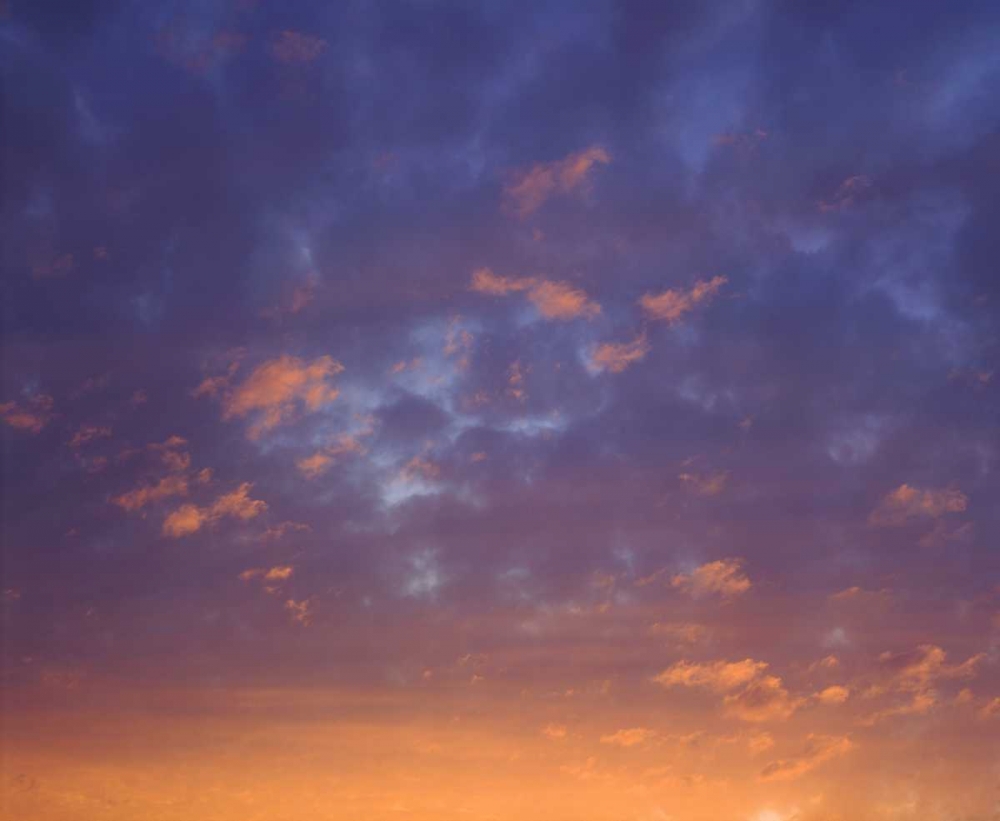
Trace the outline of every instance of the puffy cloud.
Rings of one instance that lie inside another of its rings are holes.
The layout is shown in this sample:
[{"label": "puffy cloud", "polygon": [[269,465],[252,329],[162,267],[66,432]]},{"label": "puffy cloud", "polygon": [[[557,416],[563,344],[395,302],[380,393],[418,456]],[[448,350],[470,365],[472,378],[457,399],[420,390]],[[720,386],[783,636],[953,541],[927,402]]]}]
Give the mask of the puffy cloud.
[{"label": "puffy cloud", "polygon": [[928,518],[937,518],[949,513],[959,513],[965,511],[967,506],[967,498],[961,491],[953,489],[918,489],[907,484],[903,484],[885,496],[869,516],[869,523],[876,526],[897,526],[904,525],[915,519]]},{"label": "puffy cloud", "polygon": [[186,495],[188,491],[188,479],[182,475],[171,475],[163,478],[153,485],[147,484],[126,492],[112,499],[113,503],[128,511],[139,510],[147,505],[170,497]]},{"label": "puffy cloud", "polygon": [[687,591],[696,596],[715,594],[725,597],[734,597],[742,594],[751,588],[752,583],[743,571],[742,559],[728,558],[707,563],[695,569],[689,574],[676,574],[670,582],[673,587]]},{"label": "puffy cloud", "polygon": [[603,744],[618,746],[627,748],[644,744],[656,738],[658,735],[654,730],[642,727],[622,729],[612,734],[602,736],[599,741]]},{"label": "puffy cloud", "polygon": [[827,687],[815,694],[816,700],[825,705],[836,705],[844,703],[850,696],[850,688],[839,685],[832,685]]},{"label": "puffy cloud", "polygon": [[165,535],[178,538],[190,535],[198,531],[207,524],[212,524],[225,517],[235,518],[244,521],[254,518],[267,510],[268,506],[266,502],[249,498],[249,493],[253,483],[245,482],[230,493],[219,496],[212,505],[203,508],[193,504],[185,504],[171,513],[164,522],[162,531]]},{"label": "puffy cloud", "polygon": [[748,658],[738,662],[718,661],[704,664],[681,661],[654,677],[654,681],[666,687],[679,686],[706,689],[719,694],[725,694],[722,704],[727,714],[748,722],[760,722],[786,719],[802,705],[802,700],[791,697],[779,677],[765,674],[769,664]]},{"label": "puffy cloud", "polygon": [[182,437],[174,435],[161,443],[153,443],[148,446],[150,450],[158,454],[164,466],[171,472],[182,472],[189,469],[191,461],[190,454],[179,449],[187,445],[187,440]]},{"label": "puffy cloud", "polygon": [[723,276],[716,276],[709,280],[700,280],[689,289],[668,289],[658,294],[645,293],[639,300],[640,306],[650,318],[674,324],[700,304],[710,302],[729,280]]},{"label": "puffy cloud", "polygon": [[569,155],[563,159],[547,163],[536,164],[526,171],[516,172],[503,190],[507,204],[519,216],[523,218],[538,210],[552,195],[559,193],[566,194],[579,190],[585,190],[591,172],[595,165],[611,163],[611,156],[604,148],[595,145]]},{"label": "puffy cloud", "polygon": [[249,569],[240,573],[238,578],[242,581],[248,581],[258,578],[266,582],[287,581],[293,574],[295,569],[291,566],[284,565],[280,566],[275,566],[268,569],[262,568],[257,568]]},{"label": "puffy cloud", "polygon": [[826,762],[846,754],[856,747],[848,736],[832,736],[809,734],[804,748],[795,756],[785,759],[780,759],[770,763],[760,773],[760,781],[774,781],[795,779]]},{"label": "puffy cloud", "polygon": [[864,695],[869,698],[895,693],[907,696],[909,700],[874,712],[861,720],[862,724],[870,726],[890,717],[910,715],[921,715],[928,712],[938,703],[939,697],[937,686],[940,682],[973,678],[987,655],[983,653],[972,656],[962,663],[953,665],[947,663],[947,654],[941,647],[927,644],[905,653],[882,653],[879,658],[883,671],[882,681],[869,688]]},{"label": "puffy cloud", "polygon": [[556,320],[567,320],[581,317],[589,319],[601,313],[601,306],[590,299],[584,291],[573,287],[568,283],[542,280],[532,287],[528,293],[528,298],[544,318]]},{"label": "puffy cloud", "polygon": [[785,688],[781,679],[777,676],[767,675],[751,681],[746,688],[724,698],[723,703],[728,714],[747,722],[762,722],[788,719],[802,704],[803,699],[793,698]]},{"label": "puffy cloud", "polygon": [[470,289],[476,292],[496,296],[505,296],[517,292],[524,292],[541,316],[546,319],[564,321],[579,318],[591,319],[601,313],[601,306],[590,298],[582,289],[576,288],[567,282],[532,278],[513,278],[496,275],[489,268],[481,268],[473,272]]},{"label": "puffy cloud", "polygon": [[613,373],[621,373],[633,364],[642,360],[646,356],[650,349],[647,337],[643,332],[631,342],[619,343],[603,343],[596,346],[591,350],[589,357],[590,369],[596,372],[607,371]]},{"label": "puffy cloud", "polygon": [[768,663],[748,658],[737,662],[718,661],[705,664],[682,661],[678,662],[654,677],[654,681],[666,687],[678,686],[706,688],[716,692],[727,692],[746,685],[753,681],[768,667]]},{"label": "puffy cloud", "polygon": [[984,705],[978,712],[978,716],[984,720],[1000,718],[1000,697],[995,697]]},{"label": "puffy cloud", "polygon": [[181,506],[168,515],[163,524],[162,530],[164,534],[176,538],[180,538],[197,532],[209,519],[207,510],[200,508],[196,505],[188,503]]},{"label": "puffy cloud", "polygon": [[224,376],[205,379],[195,390],[195,395],[222,396],[224,420],[253,415],[256,420],[247,433],[254,440],[284,422],[301,406],[308,411],[314,411],[337,398],[340,391],[329,382],[345,368],[330,356],[322,356],[308,362],[296,357],[286,355],[262,363],[237,387],[230,389],[230,382],[234,369]]},{"label": "puffy cloud", "polygon": [[43,429],[53,417],[53,408],[54,402],[51,396],[40,394],[33,396],[24,403],[13,401],[0,404],[0,420],[16,429],[37,433]]}]

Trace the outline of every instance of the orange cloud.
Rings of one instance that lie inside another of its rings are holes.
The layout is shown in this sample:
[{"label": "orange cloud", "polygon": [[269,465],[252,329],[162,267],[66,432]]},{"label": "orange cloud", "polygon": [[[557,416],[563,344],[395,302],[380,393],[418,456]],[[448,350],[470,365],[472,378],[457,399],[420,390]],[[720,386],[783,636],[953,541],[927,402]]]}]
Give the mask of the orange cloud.
[{"label": "orange cloud", "polygon": [[591,368],[597,371],[602,371],[606,370],[612,373],[621,373],[636,362],[641,361],[649,351],[650,347],[645,332],[636,337],[633,341],[625,343],[602,343],[594,348],[589,356]]},{"label": "orange cloud", "polygon": [[358,438],[364,432],[356,435],[344,434],[339,437],[334,444],[309,456],[298,460],[295,464],[303,475],[310,479],[316,478],[326,472],[339,457],[352,454],[362,455],[368,451]]},{"label": "orange cloud", "polygon": [[981,719],[987,720],[988,719],[1000,718],[1000,697],[994,698],[986,704],[979,710],[978,715]]},{"label": "orange cloud", "polygon": [[313,619],[312,606],[310,600],[297,601],[293,599],[288,599],[285,603],[285,608],[294,622],[307,626],[311,624]]},{"label": "orange cloud", "polygon": [[904,525],[915,519],[940,517],[948,513],[956,513],[965,511],[967,506],[967,497],[960,491],[953,489],[931,489],[921,490],[907,484],[903,484],[885,496],[869,516],[869,524],[876,526],[897,526]]},{"label": "orange cloud", "polygon": [[803,699],[790,697],[780,677],[769,675],[754,680],[745,689],[724,698],[723,702],[725,710],[728,714],[747,722],[762,722],[788,719],[803,703]]},{"label": "orange cloud", "polygon": [[759,676],[769,665],[765,662],[748,658],[738,662],[717,661],[705,664],[680,661],[654,677],[654,681],[666,687],[681,686],[706,688],[716,692],[726,692],[747,685]]},{"label": "orange cloud", "polygon": [[[254,414],[257,420],[249,430],[249,438],[255,439],[288,419],[299,404],[309,411],[314,411],[337,398],[339,391],[328,381],[344,370],[343,366],[329,356],[321,356],[308,363],[296,357],[285,355],[261,364],[237,387],[223,395],[223,420]],[[196,395],[214,395],[227,389],[229,377],[215,377],[204,381],[195,391]]]},{"label": "orange cloud", "polygon": [[670,624],[670,623],[657,623],[651,625],[648,631],[651,635],[667,637],[683,644],[697,644],[706,639],[710,634],[709,629],[703,625],[691,623]]},{"label": "orange cloud", "polygon": [[740,595],[751,588],[752,583],[742,570],[743,563],[741,559],[729,558],[707,563],[697,568],[689,574],[677,574],[671,580],[672,587],[688,591],[696,596],[714,593],[728,598]]},{"label": "orange cloud", "polygon": [[563,740],[567,735],[567,728],[563,725],[553,724],[549,724],[542,728],[541,733],[542,735],[551,740]]},{"label": "orange cloud", "polygon": [[163,478],[154,485],[145,485],[126,492],[114,498],[112,502],[127,511],[139,510],[147,505],[173,496],[184,495],[188,494],[188,482],[185,476],[172,475]]},{"label": "orange cloud", "polygon": [[705,496],[714,496],[719,494],[724,490],[729,478],[729,471],[722,471],[717,473],[704,475],[686,472],[679,474],[678,478],[696,493]]},{"label": "orange cloud", "polygon": [[815,698],[821,703],[825,705],[837,705],[845,703],[850,695],[850,688],[838,685],[832,685],[815,694]]},{"label": "orange cloud", "polygon": [[586,190],[589,176],[595,165],[611,163],[611,155],[601,146],[592,146],[556,161],[534,165],[526,171],[514,173],[510,182],[504,187],[504,194],[507,204],[519,217],[524,218],[536,211],[552,196],[557,193],[567,194],[577,190]]},{"label": "orange cloud", "polygon": [[654,677],[653,681],[665,687],[679,686],[704,689],[724,695],[722,704],[726,713],[741,720],[749,722],[761,722],[786,719],[800,707],[804,700],[791,697],[778,676],[764,674],[769,665],[765,662],[748,659],[737,662],[719,661],[707,663],[695,663],[681,661]]},{"label": "orange cloud", "polygon": [[0,420],[16,429],[27,430],[33,433],[38,433],[46,426],[53,416],[52,410],[54,402],[51,396],[39,394],[32,397],[24,404],[13,401],[0,404]]},{"label": "orange cloud", "polygon": [[689,290],[675,289],[668,289],[659,294],[644,294],[638,302],[642,308],[652,319],[665,321],[671,324],[675,323],[701,303],[707,303],[713,299],[719,291],[729,280],[723,276],[716,276],[711,279],[698,281]]},{"label": "orange cloud", "polygon": [[601,313],[601,306],[589,298],[585,292],[566,282],[532,278],[513,278],[496,275],[489,268],[481,268],[473,272],[470,290],[480,293],[496,296],[505,296],[517,292],[525,292],[528,299],[544,319],[565,321],[581,317],[590,319]]},{"label": "orange cloud", "polygon": [[600,738],[600,743],[623,747],[627,748],[644,744],[656,738],[658,734],[652,729],[641,727],[618,730],[614,734],[605,735]]},{"label": "orange cloud", "polygon": [[584,291],[574,288],[566,282],[553,282],[542,280],[528,291],[528,298],[545,319],[566,320],[582,317],[590,319],[602,312],[600,305],[590,300]]},{"label": "orange cloud", "polygon": [[848,736],[830,736],[810,734],[803,750],[791,758],[777,760],[768,764],[760,774],[760,781],[774,781],[795,779],[826,762],[846,754],[856,747]]},{"label": "orange cloud", "polygon": [[249,493],[253,483],[244,482],[232,492],[218,497],[210,507],[203,508],[193,504],[185,504],[171,513],[164,522],[162,531],[166,535],[177,538],[193,534],[207,524],[212,524],[225,517],[234,518],[245,521],[254,518],[267,510],[268,506],[266,502],[249,498]]},{"label": "orange cloud", "polygon": [[110,427],[104,426],[100,427],[93,425],[84,424],[77,430],[69,443],[70,448],[78,448],[94,440],[101,438],[106,438],[112,436],[112,431]]}]

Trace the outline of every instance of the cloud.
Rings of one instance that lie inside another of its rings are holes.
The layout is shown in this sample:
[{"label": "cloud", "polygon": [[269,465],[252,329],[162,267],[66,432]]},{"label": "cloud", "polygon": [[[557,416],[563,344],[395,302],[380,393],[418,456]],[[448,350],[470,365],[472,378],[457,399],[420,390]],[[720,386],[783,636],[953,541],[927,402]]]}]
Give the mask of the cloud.
[{"label": "cloud", "polygon": [[748,658],[738,662],[717,661],[705,664],[680,661],[654,677],[654,681],[665,687],[681,686],[706,688],[715,692],[724,693],[746,685],[758,677],[769,665],[765,662]]},{"label": "cloud", "polygon": [[832,685],[825,688],[821,691],[815,694],[816,700],[825,705],[838,705],[846,702],[850,695],[850,688],[838,685]]},{"label": "cloud", "polygon": [[621,373],[633,364],[644,359],[650,349],[647,337],[643,332],[631,342],[619,343],[602,343],[593,348],[589,356],[589,366],[594,372],[608,371],[612,373]]},{"label": "cloud", "polygon": [[658,294],[647,293],[640,298],[639,305],[650,318],[674,324],[700,304],[710,302],[729,280],[723,276],[716,276],[709,280],[700,280],[688,290],[678,289],[668,289]]},{"label": "cloud", "polygon": [[262,568],[257,568],[249,569],[240,573],[238,578],[242,581],[249,581],[253,579],[258,578],[265,582],[286,581],[293,575],[295,569],[291,566],[283,565],[281,566],[275,566],[268,569]]},{"label": "cloud", "polygon": [[667,637],[679,643],[692,645],[697,644],[705,640],[710,636],[711,632],[706,626],[694,623],[657,623],[651,625],[648,631],[651,635]]},{"label": "cloud", "polygon": [[654,677],[653,681],[665,687],[679,686],[704,689],[720,694],[725,694],[722,703],[726,713],[747,722],[761,722],[786,719],[802,705],[802,699],[791,698],[779,677],[765,674],[769,664],[748,658],[738,662],[718,661],[704,664],[681,661]]},{"label": "cloud", "polygon": [[33,395],[25,404],[14,401],[0,404],[0,420],[16,429],[37,433],[43,429],[53,417],[52,409],[54,404],[52,397],[44,394]]},{"label": "cloud", "polygon": [[473,272],[470,290],[479,293],[495,296],[506,296],[518,292],[523,292],[542,317],[549,320],[565,321],[578,318],[591,319],[601,313],[601,306],[590,298],[583,290],[574,287],[568,282],[531,278],[513,278],[496,275],[489,268],[480,268]]},{"label": "cloud", "polygon": [[503,191],[506,203],[519,217],[524,218],[535,212],[554,194],[567,194],[577,191],[586,191],[590,173],[597,164],[605,165],[611,163],[611,155],[602,147],[594,145],[553,162],[537,164],[525,171],[515,172]]},{"label": "cloud", "polygon": [[855,175],[844,180],[830,199],[818,202],[818,207],[821,212],[839,211],[844,210],[870,197],[873,192],[873,181],[865,175]]},{"label": "cloud", "polygon": [[154,485],[146,484],[124,493],[112,499],[112,502],[127,511],[132,511],[141,509],[147,505],[170,497],[188,495],[188,481],[186,477],[179,475],[171,475],[161,479]]},{"label": "cloud", "polygon": [[164,466],[171,472],[183,472],[190,468],[191,461],[190,454],[179,449],[187,445],[187,440],[182,437],[174,435],[161,443],[152,443],[147,447],[152,451],[158,454]]},{"label": "cloud", "polygon": [[68,445],[74,449],[82,447],[83,445],[100,438],[106,438],[112,436],[112,431],[110,427],[106,426],[99,426],[84,424],[75,432]]},{"label": "cloud", "polygon": [[302,64],[314,61],[327,49],[327,42],[320,37],[291,30],[286,30],[279,33],[271,43],[270,52],[277,61],[286,64]]},{"label": "cloud", "polygon": [[743,563],[741,559],[729,558],[707,563],[697,568],[689,574],[676,574],[671,581],[671,586],[684,590],[695,596],[717,594],[727,598],[741,595],[751,588],[752,583],[742,570]]},{"label": "cloud", "polygon": [[307,600],[297,601],[293,599],[288,599],[285,603],[285,608],[293,622],[307,626],[311,625],[313,618],[312,605],[311,601]]},{"label": "cloud", "polygon": [[165,535],[177,538],[188,536],[198,531],[207,524],[213,524],[225,517],[246,521],[256,517],[267,510],[268,506],[266,502],[249,498],[249,493],[253,483],[244,482],[232,492],[218,497],[212,505],[203,508],[193,504],[185,504],[171,513],[164,522],[162,531]]},{"label": "cloud", "polygon": [[254,439],[288,420],[300,406],[311,413],[339,397],[339,390],[330,383],[331,379],[345,369],[341,364],[329,356],[322,356],[308,362],[296,357],[286,355],[262,363],[237,387],[230,389],[229,384],[235,369],[232,365],[227,375],[207,378],[194,391],[195,396],[222,396],[223,419],[228,420],[253,415],[256,420],[248,431],[249,438]]},{"label": "cloud", "polygon": [[193,504],[188,503],[183,505],[168,515],[163,524],[162,533],[177,539],[197,532],[208,520],[208,511]]},{"label": "cloud", "polygon": [[565,725],[553,724],[549,724],[542,728],[541,733],[542,735],[551,740],[563,740],[567,735],[567,729]]},{"label": "cloud", "polygon": [[792,780],[835,758],[842,756],[854,749],[855,745],[848,736],[832,736],[809,734],[804,748],[797,754],[790,758],[777,760],[768,764],[761,772],[760,781]]},{"label": "cloud", "polygon": [[869,516],[869,524],[876,526],[899,526],[904,525],[915,519],[937,518],[949,513],[959,513],[965,511],[967,506],[967,498],[961,491],[953,489],[918,489],[907,484],[903,484],[885,496]]},{"label": "cloud", "polygon": [[978,713],[979,718],[986,720],[1000,718],[1000,697],[995,697],[981,708]]},{"label": "cloud", "polygon": [[803,703],[803,699],[791,697],[779,677],[769,675],[753,680],[745,689],[724,698],[723,702],[725,710],[728,714],[747,722],[762,722],[788,719]]},{"label": "cloud", "polygon": [[725,488],[729,478],[729,471],[722,471],[712,474],[699,474],[686,472],[679,474],[678,478],[696,493],[705,496],[712,496],[719,495]]},{"label": "cloud", "polygon": [[909,715],[921,715],[930,711],[938,702],[937,686],[940,682],[974,678],[986,657],[985,653],[975,654],[962,663],[953,665],[947,663],[947,653],[939,646],[927,644],[905,653],[883,653],[878,657],[882,668],[882,681],[869,688],[864,695],[869,698],[894,693],[905,695],[910,700],[877,711],[861,719],[862,725],[871,726],[887,718]]},{"label": "cloud", "polygon": [[621,729],[612,734],[602,736],[599,743],[623,747],[627,748],[644,744],[654,739],[659,735],[653,730],[648,728],[638,727],[637,728]]},{"label": "cloud", "polygon": [[343,434],[331,445],[306,457],[297,460],[296,465],[300,472],[309,479],[313,479],[323,474],[341,457],[348,455],[364,455],[368,450],[361,441],[359,437],[372,433],[371,427],[353,434]]},{"label": "cloud", "polygon": [[590,319],[602,312],[600,305],[590,300],[585,292],[565,282],[554,282],[542,280],[529,290],[528,298],[544,318],[556,320],[568,320],[580,317]]}]

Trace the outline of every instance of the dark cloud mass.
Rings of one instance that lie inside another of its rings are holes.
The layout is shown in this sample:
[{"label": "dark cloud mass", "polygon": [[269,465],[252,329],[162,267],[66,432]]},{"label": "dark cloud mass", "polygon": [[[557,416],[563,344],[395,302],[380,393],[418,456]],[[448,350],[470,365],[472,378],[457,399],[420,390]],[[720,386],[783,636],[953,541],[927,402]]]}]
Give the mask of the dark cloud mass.
[{"label": "dark cloud mass", "polygon": [[1000,482],[1000,244],[1000,5],[989,2],[296,2],[0,2],[1,113],[0,716],[9,735],[0,772],[0,813],[24,819],[338,818],[814,821],[996,818],[1000,680]]}]

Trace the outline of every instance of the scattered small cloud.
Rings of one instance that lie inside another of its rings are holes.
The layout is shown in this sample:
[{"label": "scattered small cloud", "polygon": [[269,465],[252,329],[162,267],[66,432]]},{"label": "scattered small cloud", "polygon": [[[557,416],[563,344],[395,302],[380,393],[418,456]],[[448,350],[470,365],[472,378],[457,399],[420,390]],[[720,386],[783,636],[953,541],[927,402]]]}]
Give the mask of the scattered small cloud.
[{"label": "scattered small cloud", "polygon": [[226,517],[247,521],[256,517],[267,510],[268,506],[266,502],[250,498],[249,493],[253,483],[244,482],[232,492],[218,497],[214,503],[206,508],[191,504],[184,504],[169,515],[164,522],[162,530],[165,535],[175,538],[181,538],[197,532],[206,525],[213,524]]},{"label": "scattered small cloud", "polygon": [[920,489],[903,483],[884,497],[869,516],[869,523],[874,526],[884,527],[905,525],[915,520],[940,517],[950,513],[960,513],[966,510],[968,501],[966,496],[958,489]]},{"label": "scattered small cloud", "polygon": [[696,568],[689,573],[676,574],[671,580],[671,586],[685,591],[695,596],[714,594],[729,598],[741,595],[750,589],[753,584],[743,570],[743,560],[735,558],[728,558],[707,563]]},{"label": "scattered small cloud", "polygon": [[518,217],[524,218],[535,212],[554,195],[588,190],[589,176],[595,166],[609,164],[612,158],[608,151],[600,146],[594,145],[553,162],[536,164],[527,170],[513,173],[503,191],[506,204]]},{"label": "scattered small cloud", "polygon": [[619,343],[613,342],[599,344],[592,349],[589,355],[589,367],[594,372],[607,371],[611,373],[622,373],[632,365],[644,359],[650,350],[650,346],[646,334],[642,333],[630,342]]},{"label": "scattered small cloud", "polygon": [[23,402],[11,401],[4,403],[0,403],[0,420],[15,429],[38,433],[50,422],[54,415],[53,409],[54,403],[52,397],[44,394],[36,394]]},{"label": "scattered small cloud", "polygon": [[612,734],[602,736],[599,743],[628,748],[643,745],[657,738],[658,734],[652,729],[641,727],[623,729],[619,730]]},{"label": "scattered small cloud", "polygon": [[665,321],[670,324],[675,324],[699,305],[708,304],[729,280],[723,276],[716,276],[709,280],[700,280],[689,289],[668,289],[658,294],[647,293],[640,298],[639,303],[646,315],[655,320]]}]

